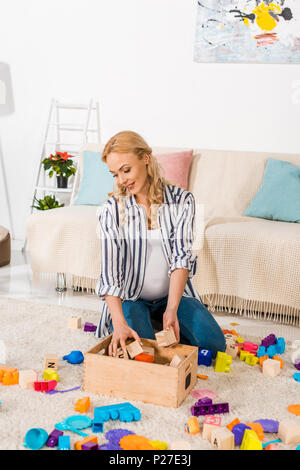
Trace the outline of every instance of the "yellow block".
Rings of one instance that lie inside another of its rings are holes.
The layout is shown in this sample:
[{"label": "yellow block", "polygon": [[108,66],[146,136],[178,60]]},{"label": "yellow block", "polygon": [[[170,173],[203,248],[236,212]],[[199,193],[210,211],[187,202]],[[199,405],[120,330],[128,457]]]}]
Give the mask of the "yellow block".
[{"label": "yellow block", "polygon": [[155,440],[153,441],[149,441],[149,442],[155,450],[167,450],[168,448],[168,446],[166,442],[158,441],[159,440]]},{"label": "yellow block", "polygon": [[43,375],[44,380],[56,380],[57,382],[59,381],[59,377],[58,373],[54,370],[50,368],[44,370]]},{"label": "yellow block", "polygon": [[262,445],[255,431],[251,429],[246,429],[244,433],[243,439],[241,445],[240,450],[262,450]]}]

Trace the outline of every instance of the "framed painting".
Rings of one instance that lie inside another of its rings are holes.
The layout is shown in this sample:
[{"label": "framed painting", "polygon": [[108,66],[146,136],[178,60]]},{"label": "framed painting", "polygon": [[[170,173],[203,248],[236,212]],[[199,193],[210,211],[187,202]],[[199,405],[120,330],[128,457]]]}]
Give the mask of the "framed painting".
[{"label": "framed painting", "polygon": [[196,31],[194,57],[195,62],[225,62],[270,63],[300,63],[300,0],[261,1],[257,0],[198,0],[197,5]]}]

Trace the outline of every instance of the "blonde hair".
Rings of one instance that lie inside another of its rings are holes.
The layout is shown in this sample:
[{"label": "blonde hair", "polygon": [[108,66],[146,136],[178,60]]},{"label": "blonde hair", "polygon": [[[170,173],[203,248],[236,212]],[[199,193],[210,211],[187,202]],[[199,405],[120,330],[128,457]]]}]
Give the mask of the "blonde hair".
[{"label": "blonde hair", "polygon": [[[106,163],[108,155],[112,152],[125,153],[131,152],[136,155],[140,161],[147,154],[149,158],[147,166],[148,178],[150,184],[149,189],[148,198],[151,208],[150,207],[151,221],[151,228],[157,228],[157,219],[156,214],[158,207],[164,202],[163,191],[163,185],[171,184],[163,175],[163,170],[157,159],[152,154],[152,149],[140,135],[135,132],[126,130],[118,133],[109,139],[103,150],[101,160]],[[114,196],[119,204],[120,218],[120,224],[124,224],[125,209],[124,202],[124,198],[129,198],[131,194],[129,190],[123,186],[119,186],[115,183],[113,191],[108,193],[108,197]]]}]

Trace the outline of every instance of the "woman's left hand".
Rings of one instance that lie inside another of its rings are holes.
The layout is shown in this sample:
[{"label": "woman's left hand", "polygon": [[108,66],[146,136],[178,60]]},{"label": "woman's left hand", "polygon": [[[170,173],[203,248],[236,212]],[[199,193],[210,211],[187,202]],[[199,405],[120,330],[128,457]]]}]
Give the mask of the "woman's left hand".
[{"label": "woman's left hand", "polygon": [[177,311],[166,309],[163,315],[163,329],[166,329],[173,328],[175,334],[177,342],[173,344],[175,344],[179,343],[180,339],[180,329],[177,315]]}]

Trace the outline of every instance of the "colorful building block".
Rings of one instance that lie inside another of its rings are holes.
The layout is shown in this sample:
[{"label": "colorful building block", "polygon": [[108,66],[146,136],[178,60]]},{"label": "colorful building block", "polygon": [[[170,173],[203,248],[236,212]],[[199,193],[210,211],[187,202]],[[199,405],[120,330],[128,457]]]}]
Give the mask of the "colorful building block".
[{"label": "colorful building block", "polygon": [[226,427],[231,431],[232,431],[232,430],[235,425],[240,423],[240,420],[237,418],[236,418],[233,420],[229,423],[228,423]]},{"label": "colorful building block", "polygon": [[264,361],[262,365],[262,371],[264,375],[274,377],[278,375],[279,375],[281,366],[279,361],[271,359],[268,359]]},{"label": "colorful building block", "polygon": [[88,322],[87,321],[84,325],[84,331],[87,332],[95,332],[97,328],[97,326],[92,323]]},{"label": "colorful building block", "polygon": [[79,317],[71,316],[70,318],[69,316],[67,323],[67,327],[71,329],[80,329],[81,327],[81,318]]},{"label": "colorful building block", "polygon": [[212,351],[205,349],[199,349],[198,354],[198,365],[200,365],[211,366],[212,360]]},{"label": "colorful building block", "polygon": [[264,346],[260,346],[257,351],[257,357],[259,358],[266,355],[267,348]]},{"label": "colorful building block", "polygon": [[43,378],[46,380],[55,380],[57,382],[59,381],[59,377],[58,373],[54,370],[50,368],[51,369],[45,369],[43,373]]},{"label": "colorful building block", "polygon": [[204,404],[197,402],[191,407],[191,412],[193,416],[201,416],[209,414],[211,415],[228,413],[229,411],[229,405],[226,401],[226,403],[211,404]]},{"label": "colorful building block", "polygon": [[279,450],[279,449],[278,445],[274,444],[268,444],[265,448],[265,450]]},{"label": "colorful building block", "polygon": [[58,356],[53,354],[48,354],[45,358],[45,363],[44,365],[45,369],[52,369],[57,370],[58,368]]},{"label": "colorful building block", "polygon": [[3,385],[14,385],[18,384],[19,380],[19,373],[17,369],[12,367],[2,366],[0,366],[0,383],[1,381]]},{"label": "colorful building block", "polygon": [[253,354],[255,354],[256,353],[258,349],[258,345],[251,342],[245,341],[243,344],[243,349],[244,351],[248,351]]},{"label": "colorful building block", "polygon": [[98,444],[93,442],[88,442],[83,444],[82,443],[81,450],[98,450]]},{"label": "colorful building block", "polygon": [[94,419],[92,422],[92,432],[95,433],[102,433],[103,431],[103,422],[99,421]]},{"label": "colorful building block", "polygon": [[155,336],[159,347],[167,347],[172,345],[177,342],[175,334],[173,329],[171,328],[167,330],[163,330],[157,333],[155,333]]},{"label": "colorful building block", "polygon": [[280,421],[278,431],[278,436],[282,441],[283,443],[288,444],[298,444],[300,441],[300,423],[294,420],[286,419],[282,421]]},{"label": "colorful building block", "polygon": [[268,336],[264,338],[261,342],[261,345],[267,348],[271,345],[276,344],[277,340],[276,336],[273,334],[269,334]]},{"label": "colorful building block", "polygon": [[86,413],[90,406],[90,397],[87,396],[87,397],[82,398],[77,400],[74,406],[74,410],[79,412],[82,413]]},{"label": "colorful building block", "polygon": [[57,381],[55,380],[51,380],[49,381],[35,381],[33,385],[35,391],[48,392],[54,390],[57,384]]},{"label": "colorful building block", "polygon": [[275,346],[278,354],[283,354],[285,350],[285,341],[283,337],[279,337],[277,340],[277,342]]},{"label": "colorful building block", "polygon": [[215,448],[219,449],[220,450],[233,450],[234,448],[234,435],[228,428],[224,427],[221,427],[214,429],[211,434],[211,442]]},{"label": "colorful building block", "polygon": [[141,414],[139,409],[130,404],[129,402],[119,404],[97,407],[94,408],[94,419],[98,421],[103,422],[107,421],[110,419],[114,420],[118,419],[121,421],[126,422],[137,421],[141,419]]},{"label": "colorful building block", "polygon": [[34,387],[34,383],[37,379],[38,375],[36,371],[32,370],[22,370],[20,371],[19,372],[19,384],[22,389],[33,389]]},{"label": "colorful building block", "polygon": [[270,419],[260,419],[255,421],[255,423],[257,423],[261,424],[262,427],[264,432],[267,433],[278,433],[279,423],[279,421]]},{"label": "colorful building block", "polygon": [[221,426],[222,421],[222,417],[217,416],[213,415],[206,415],[203,423],[212,424],[216,426]]},{"label": "colorful building block", "polygon": [[239,423],[232,427],[232,433],[234,434],[235,440],[235,445],[241,445],[245,431],[246,430],[248,429],[251,430],[251,428],[245,424],[243,423]]},{"label": "colorful building block", "polygon": [[47,447],[53,447],[58,446],[58,440],[60,436],[63,436],[64,432],[56,429],[54,429],[49,435],[46,444]]},{"label": "colorful building block", "polygon": [[261,424],[257,422],[252,422],[254,423],[246,423],[246,425],[250,427],[253,431],[255,431],[260,441],[261,439],[261,442],[264,438],[264,432],[263,428]]},{"label": "colorful building block", "polygon": [[189,418],[187,423],[185,426],[185,432],[189,433],[190,434],[196,434],[200,432],[200,426],[197,418],[196,417],[193,417]]},{"label": "colorful building block", "polygon": [[70,450],[70,436],[59,436],[58,439],[58,450]]},{"label": "colorful building block", "polygon": [[145,362],[153,363],[154,362],[155,354],[155,348],[142,345],[143,352],[142,353],[135,356],[134,360]]},{"label": "colorful building block", "polygon": [[249,354],[245,359],[245,363],[249,365],[255,365],[259,362],[259,358],[256,357],[253,353],[249,353]]},{"label": "colorful building block", "polygon": [[87,443],[93,443],[98,445],[98,441],[97,436],[90,435],[92,436],[87,436],[82,439],[83,440],[77,441],[75,442],[74,446],[75,450],[82,450],[82,445],[86,444]]},{"label": "colorful building block", "polygon": [[245,429],[242,442],[241,445],[240,450],[263,450],[261,441],[259,439],[255,431],[251,429]]},{"label": "colorful building block", "polygon": [[230,365],[232,362],[232,357],[228,354],[218,351],[216,357],[214,371],[217,372],[230,372]]},{"label": "colorful building block", "polygon": [[276,360],[280,362],[280,368],[283,368],[283,364],[284,366],[283,361],[279,356],[273,356],[273,360]]},{"label": "colorful building block", "polygon": [[271,345],[267,348],[266,353],[269,357],[270,358],[272,359],[274,355],[278,354],[278,352],[276,346],[277,345]]}]

